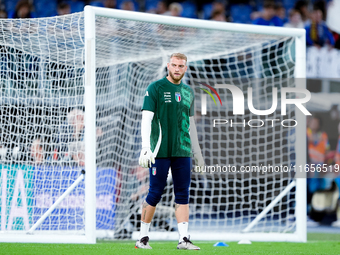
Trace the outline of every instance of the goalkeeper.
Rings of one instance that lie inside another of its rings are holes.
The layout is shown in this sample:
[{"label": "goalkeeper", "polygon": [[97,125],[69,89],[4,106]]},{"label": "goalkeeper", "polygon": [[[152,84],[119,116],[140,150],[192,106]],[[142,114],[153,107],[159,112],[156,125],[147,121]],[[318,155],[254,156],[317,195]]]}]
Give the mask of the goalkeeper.
[{"label": "goalkeeper", "polygon": [[187,58],[184,54],[178,53],[173,53],[170,58],[170,63],[167,64],[168,72],[168,76],[161,79],[150,84],[147,89],[144,98],[141,129],[142,137],[142,149],[139,160],[139,164],[143,167],[149,168],[150,176],[150,183],[149,192],[142,207],[140,239],[136,243],[135,247],[138,248],[150,249],[148,233],[150,225],[152,219],[157,205],[161,198],[166,183],[169,167],[171,167],[174,188],[175,200],[175,213],[178,225],[179,237],[178,249],[200,250],[189,239],[188,231],[189,209],[189,189],[191,178],[191,149],[196,163],[200,167],[204,167],[204,162],[198,142],[197,133],[194,121],[194,97],[192,89],[181,81],[187,69]]}]

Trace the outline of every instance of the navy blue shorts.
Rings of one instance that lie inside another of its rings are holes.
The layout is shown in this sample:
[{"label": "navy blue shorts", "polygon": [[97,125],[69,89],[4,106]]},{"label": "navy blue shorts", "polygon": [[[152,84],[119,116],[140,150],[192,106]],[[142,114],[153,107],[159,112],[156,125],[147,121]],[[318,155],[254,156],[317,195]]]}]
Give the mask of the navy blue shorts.
[{"label": "navy blue shorts", "polygon": [[164,190],[167,180],[169,169],[171,167],[172,176],[174,188],[175,199],[175,203],[180,204],[189,204],[189,190],[191,178],[191,157],[175,157],[173,158],[156,158],[155,162],[149,170],[150,174],[150,183],[149,192],[146,199],[147,203],[152,206],[156,206],[160,200]]}]

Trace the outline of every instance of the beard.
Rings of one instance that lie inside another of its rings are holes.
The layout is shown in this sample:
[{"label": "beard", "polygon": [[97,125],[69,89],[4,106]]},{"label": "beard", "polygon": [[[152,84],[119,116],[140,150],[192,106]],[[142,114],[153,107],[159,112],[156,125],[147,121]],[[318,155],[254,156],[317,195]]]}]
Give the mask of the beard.
[{"label": "beard", "polygon": [[179,83],[183,77],[185,73],[184,73],[180,76],[178,77],[180,78],[176,78],[174,74],[170,71],[169,70],[169,74],[175,83]]}]

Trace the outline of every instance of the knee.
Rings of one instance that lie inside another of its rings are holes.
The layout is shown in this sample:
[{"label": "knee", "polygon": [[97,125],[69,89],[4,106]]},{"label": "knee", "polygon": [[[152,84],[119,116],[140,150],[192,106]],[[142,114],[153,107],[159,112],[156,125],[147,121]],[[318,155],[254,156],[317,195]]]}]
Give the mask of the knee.
[{"label": "knee", "polygon": [[184,189],[179,189],[174,191],[175,195],[175,203],[180,204],[188,204],[189,202],[189,188],[182,188]]},{"label": "knee", "polygon": [[146,198],[146,202],[150,205],[152,206],[156,206],[159,202],[162,196],[163,191],[159,190],[152,190],[150,189],[148,194]]}]

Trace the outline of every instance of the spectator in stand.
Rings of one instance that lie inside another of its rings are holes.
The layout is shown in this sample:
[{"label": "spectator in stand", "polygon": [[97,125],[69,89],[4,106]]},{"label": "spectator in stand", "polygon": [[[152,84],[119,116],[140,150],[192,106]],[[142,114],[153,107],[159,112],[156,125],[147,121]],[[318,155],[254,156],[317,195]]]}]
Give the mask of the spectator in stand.
[{"label": "spectator in stand", "polygon": [[296,10],[295,9],[291,9],[289,13],[289,22],[285,23],[284,26],[284,27],[291,28],[304,28],[304,23],[302,21],[300,13]]},{"label": "spectator in stand", "polygon": [[6,19],[7,17],[7,12],[5,10],[1,9],[0,12],[0,19]]},{"label": "spectator in stand", "polygon": [[[55,160],[64,160],[69,157],[69,145],[73,142],[79,141],[84,141],[84,134],[85,128],[84,117],[84,113],[82,110],[75,108],[68,113],[66,121],[60,126],[58,136],[55,142],[59,145],[55,148],[53,158]],[[59,155],[57,154],[59,151]]]},{"label": "spectator in stand", "polygon": [[321,10],[323,16],[323,20],[325,20],[326,16],[326,4],[324,0],[317,0],[319,1],[314,1],[313,8],[313,9],[317,9]]},{"label": "spectator in stand", "polygon": [[312,117],[312,118],[309,122],[309,127],[307,128],[308,148],[309,153],[310,163],[315,164],[323,164],[325,161],[326,154],[329,150],[329,146],[328,137],[326,133],[322,131],[321,130],[322,123],[320,118],[318,117]]},{"label": "spectator in stand", "polygon": [[[328,137],[326,133],[321,131],[321,119],[318,117],[312,117],[307,119],[307,163],[310,167],[312,163],[313,164],[323,164],[325,161],[326,153],[329,149]],[[316,226],[320,223],[315,222],[313,218],[312,211],[312,199],[314,191],[320,190],[321,183],[317,177],[320,177],[314,175],[314,172],[308,171],[307,174],[307,212],[308,216],[307,221],[307,225],[312,226]]]},{"label": "spectator in stand", "polygon": [[[57,160],[68,161],[71,155],[69,153],[71,144],[76,142],[77,143],[84,142],[85,129],[84,116],[84,111],[79,109],[75,108],[69,112],[67,116],[66,121],[60,126],[59,131],[58,137],[55,139],[55,143],[57,143],[57,146],[54,150],[53,160]],[[101,129],[97,128],[96,133],[98,139],[103,133]]]},{"label": "spectator in stand", "polygon": [[275,9],[275,3],[271,1],[269,1],[264,3],[263,10],[261,14],[261,17],[254,20],[253,23],[254,24],[258,25],[277,26],[283,26],[283,24],[282,20],[278,17],[276,16]]},{"label": "spectator in stand", "polygon": [[251,20],[253,21],[261,17],[262,15],[263,14],[259,11],[253,11],[250,16]]},{"label": "spectator in stand", "polygon": [[104,0],[104,7],[107,8],[111,8],[115,9],[116,7],[116,0]]},{"label": "spectator in stand", "polygon": [[219,10],[214,10],[216,11],[213,11],[211,16],[211,20],[216,21],[220,21],[224,22],[228,21],[226,19],[225,13]]},{"label": "spectator in stand", "polygon": [[286,16],[286,10],[282,4],[281,3],[277,3],[275,8],[276,16],[280,18],[282,20],[283,24],[287,23],[288,22],[288,18]]},{"label": "spectator in stand", "polygon": [[168,12],[167,3],[164,1],[159,1],[157,4],[156,14],[164,14]]},{"label": "spectator in stand", "polygon": [[214,1],[212,5],[212,9],[210,19],[213,20],[213,14],[220,13],[226,17],[226,12],[225,3],[221,1]]},{"label": "spectator in stand", "polygon": [[[4,144],[0,141],[0,161],[3,162],[6,160],[8,150]],[[0,129],[0,133],[1,135],[1,131]]]},{"label": "spectator in stand", "polygon": [[303,24],[304,22],[304,27],[308,25],[309,25],[310,21],[310,15],[308,9],[308,2],[304,0],[300,0],[296,2],[294,8],[296,10],[300,13]]},{"label": "spectator in stand", "polygon": [[322,19],[323,15],[321,10],[317,8],[315,8],[312,13],[311,18],[311,24],[305,27],[306,31],[306,40],[307,46],[315,46],[319,48],[323,47],[326,43],[332,46],[335,44],[334,39],[332,34],[327,27],[325,23]]},{"label": "spectator in stand", "polygon": [[340,14],[339,16],[340,10],[340,0],[335,0],[331,2],[330,1],[327,11],[327,26],[333,34],[333,35],[335,42],[335,47],[336,49],[340,49]]},{"label": "spectator in stand", "polygon": [[164,14],[177,17],[180,17],[183,10],[182,5],[176,2],[169,4],[169,11]]},{"label": "spectator in stand", "polygon": [[70,5],[64,2],[60,3],[59,2],[57,9],[58,16],[59,15],[66,15],[71,13],[71,10]]},{"label": "spectator in stand", "polygon": [[33,8],[32,4],[27,0],[22,0],[17,3],[17,4],[14,12],[8,15],[9,18],[35,18],[35,16],[33,12],[32,13]]},{"label": "spectator in stand", "polygon": [[30,148],[30,154],[31,160],[33,165],[40,165],[45,164],[43,165],[49,164],[53,161],[51,161],[50,153],[46,153],[46,151],[45,151],[47,146],[45,146],[43,139],[41,136],[38,136],[32,143],[31,147]]},{"label": "spectator in stand", "polygon": [[121,9],[124,10],[131,11],[135,11],[135,6],[133,2],[128,0],[129,1],[124,1],[121,6]]},{"label": "spectator in stand", "polygon": [[[322,125],[321,118],[317,117],[313,117],[310,121],[309,126],[307,129],[308,154],[309,158],[309,164],[311,167],[313,163],[315,168],[317,164],[321,164],[321,165],[325,164],[326,155],[328,154],[330,147],[327,134],[321,130]],[[329,178],[319,178],[322,177],[318,171],[313,172],[309,171],[307,176],[308,178],[307,182],[308,188],[309,193],[312,194],[316,191],[321,190],[325,190],[330,189],[332,185],[333,179]]]},{"label": "spectator in stand", "polygon": [[43,147],[42,143],[41,138],[38,138],[34,140],[31,146],[31,156],[33,164],[42,164],[44,161],[44,154]]},{"label": "spectator in stand", "polygon": [[212,5],[213,5],[212,10],[212,12],[216,11],[225,12],[225,2],[221,1],[214,1]]},{"label": "spectator in stand", "polygon": [[69,151],[69,155],[68,162],[66,160],[66,163],[69,163],[71,167],[72,166],[77,166],[84,167],[85,165],[85,144],[82,140],[82,142],[75,141],[77,142],[72,142],[70,145]]}]

